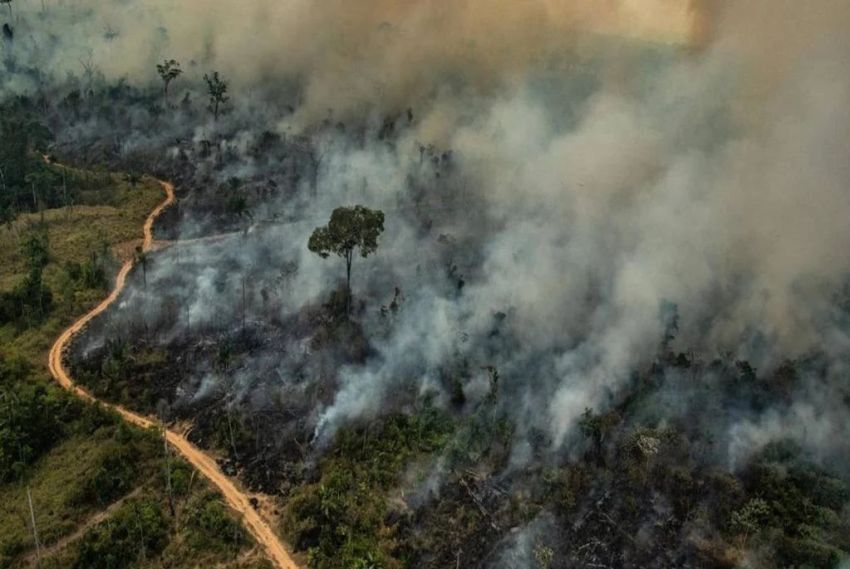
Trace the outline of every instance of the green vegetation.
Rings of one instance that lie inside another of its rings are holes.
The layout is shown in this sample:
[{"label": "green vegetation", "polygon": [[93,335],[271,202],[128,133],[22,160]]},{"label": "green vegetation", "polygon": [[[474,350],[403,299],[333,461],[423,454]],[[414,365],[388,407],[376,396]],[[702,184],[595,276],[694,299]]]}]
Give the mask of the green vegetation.
[{"label": "green vegetation", "polygon": [[850,549],[850,520],[847,509],[850,498],[850,485],[799,458],[799,451],[791,445],[779,444],[768,447],[744,475],[744,486],[752,497],[730,516],[728,529],[740,542],[753,544],[772,551],[776,565],[782,567],[808,567],[825,569],[836,567]]},{"label": "green vegetation", "polygon": [[[268,567],[254,555],[241,555],[253,542],[226,506],[182,460],[165,457],[160,435],[126,425],[118,416],[95,405],[86,404],[55,386],[46,368],[47,350],[64,327],[104,296],[118,263],[114,256],[131,254],[146,215],[164,196],[158,183],[147,178],[135,185],[116,175],[98,174],[44,163],[35,157],[26,165],[75,182],[77,205],[16,215],[0,233],[0,472],[0,568],[26,566],[40,555],[42,567],[116,568],[135,567],[195,567],[201,564],[258,569]],[[3,159],[8,161],[9,148],[3,147]]]},{"label": "green vegetation", "polygon": [[432,453],[445,446],[452,428],[449,419],[434,409],[429,408],[415,416],[394,415],[371,428],[345,430],[340,433],[332,450],[321,464],[321,477],[317,482],[303,486],[288,501],[284,519],[285,528],[294,547],[308,551],[309,567],[317,569],[339,569],[381,567],[389,569],[404,566],[398,557],[394,526],[386,521],[389,507],[387,493],[398,484],[400,475],[410,460],[418,455]]},{"label": "green vegetation", "polygon": [[[126,189],[136,190],[138,176],[127,174],[126,186],[118,183],[118,177],[103,171],[85,170],[49,163],[45,158],[54,136],[34,112],[32,105],[24,101],[13,100],[0,106],[0,222],[11,231],[18,229],[12,225],[23,213],[39,213],[38,218],[25,218],[23,223],[28,224],[48,213],[44,210],[57,209],[54,213],[66,216],[70,222],[75,214],[85,218],[92,215],[87,206],[107,206],[120,207],[123,212],[132,215],[134,211],[131,196],[127,195]],[[153,184],[148,180],[147,188],[151,188]],[[147,192],[134,192],[143,195]]]},{"label": "green vegetation", "polygon": [[[835,569],[850,549],[850,485],[806,461],[799,450],[788,444],[771,445],[740,474],[699,466],[697,457],[702,447],[681,428],[651,428],[626,424],[628,405],[604,416],[586,412],[582,421],[586,452],[559,465],[535,466],[525,473],[525,484],[513,487],[490,481],[488,473],[504,471],[514,429],[489,398],[460,422],[427,408],[411,416],[396,414],[365,427],[341,430],[319,466],[313,480],[297,488],[287,502],[283,523],[293,546],[307,553],[310,568],[449,566],[488,555],[499,538],[499,530],[526,525],[544,511],[573,529],[559,538],[573,547],[603,539],[614,556],[628,549],[639,563],[651,564],[659,555],[684,548],[705,566],[736,568],[747,553],[758,567],[803,567],[811,569]],[[404,489],[421,485],[426,474],[417,472],[417,464],[433,464],[439,455],[443,478],[439,498],[422,511],[410,512],[403,503]],[[556,566],[559,550],[554,543],[535,542],[533,560],[540,567]],[[636,550],[630,536],[649,530],[648,541]]]},{"label": "green vegetation", "polygon": [[359,206],[336,208],[332,213],[329,223],[323,227],[316,228],[310,237],[308,243],[308,249],[324,259],[333,254],[338,256],[344,260],[346,268],[346,288],[348,299],[347,313],[350,311],[351,283],[351,269],[355,251],[358,250],[361,257],[365,258],[376,251],[378,245],[377,240],[384,230],[384,216],[383,212]]},{"label": "green vegetation", "polygon": [[46,233],[32,232],[24,237],[21,246],[21,252],[26,260],[27,273],[23,281],[18,284],[13,290],[0,294],[0,324],[11,322],[35,324],[42,320],[51,310],[53,302],[53,296],[49,288],[45,287],[43,281],[43,271],[49,262],[47,237]]},{"label": "green vegetation", "polygon": [[245,546],[249,544],[250,540],[242,525],[231,516],[229,511],[216,494],[207,492],[198,496],[188,504],[187,521],[189,528],[187,542],[195,551],[218,552],[233,557]]},{"label": "green vegetation", "polygon": [[209,101],[208,109],[213,115],[216,122],[222,112],[222,107],[230,100],[227,94],[228,88],[228,83],[220,76],[218,71],[214,71],[212,75],[204,74],[204,80],[207,86]]},{"label": "green vegetation", "polygon": [[158,74],[163,82],[163,99],[166,106],[168,102],[168,90],[170,83],[182,74],[182,70],[179,63],[175,59],[164,60],[162,64],[157,64],[156,68]]},{"label": "green vegetation", "polygon": [[9,223],[14,217],[17,211],[36,211],[42,204],[55,204],[59,197],[54,189],[58,186],[64,187],[54,171],[46,167],[39,156],[31,152],[32,148],[41,153],[45,150],[52,137],[52,133],[36,120],[26,115],[11,115],[4,113],[0,123],[0,182],[0,222]]},{"label": "green vegetation", "polygon": [[155,556],[162,552],[168,542],[169,524],[159,504],[151,499],[131,500],[119,509],[112,517],[110,524],[104,524],[86,533],[77,546],[77,554],[72,566],[77,569],[117,569],[131,566],[140,560],[144,563],[147,559]]}]

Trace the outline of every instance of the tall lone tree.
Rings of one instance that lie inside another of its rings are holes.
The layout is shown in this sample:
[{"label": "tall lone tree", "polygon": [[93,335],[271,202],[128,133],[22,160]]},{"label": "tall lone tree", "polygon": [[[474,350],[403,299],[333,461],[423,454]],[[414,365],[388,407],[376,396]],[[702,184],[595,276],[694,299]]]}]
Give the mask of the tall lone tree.
[{"label": "tall lone tree", "polygon": [[308,249],[325,259],[332,254],[342,257],[346,266],[346,314],[350,313],[351,287],[351,269],[355,250],[359,250],[360,256],[364,258],[376,251],[378,245],[377,241],[384,228],[384,213],[378,210],[372,210],[360,205],[350,207],[341,207],[334,210],[327,226],[316,228],[309,239],[308,244]]},{"label": "tall lone tree", "polygon": [[183,73],[179,63],[173,59],[170,60],[166,60],[161,64],[156,64],[156,69],[164,84],[163,95],[166,106],[168,102],[168,92],[169,84]]},{"label": "tall lone tree", "polygon": [[228,83],[222,79],[217,71],[214,71],[212,76],[205,74],[204,79],[207,85],[209,98],[210,103],[208,109],[213,115],[216,122],[221,111],[221,107],[229,101],[229,97],[227,95]]}]

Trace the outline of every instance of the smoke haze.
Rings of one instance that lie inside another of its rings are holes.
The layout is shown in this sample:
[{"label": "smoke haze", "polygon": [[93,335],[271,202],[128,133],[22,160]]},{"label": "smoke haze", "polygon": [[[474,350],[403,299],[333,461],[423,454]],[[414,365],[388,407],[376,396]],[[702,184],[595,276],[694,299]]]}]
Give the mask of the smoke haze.
[{"label": "smoke haze", "polygon": [[[270,178],[292,190],[252,202],[255,220],[288,219],[285,225],[262,226],[215,241],[168,249],[153,262],[144,289],[137,283],[108,323],[118,329],[137,318],[169,323],[159,340],[165,344],[190,330],[240,320],[238,297],[246,279],[254,320],[294,323],[305,308],[320,304],[337,285],[341,268],[306,251],[306,237],[338,204],[359,203],[385,210],[388,224],[377,256],[355,264],[355,291],[367,304],[362,318],[371,348],[367,360],[323,367],[302,337],[282,335],[235,371],[233,380],[246,398],[259,377],[302,405],[315,440],[322,444],[345,422],[378,415],[407,394],[448,399],[440,376],[465,364],[472,370],[464,387],[470,402],[485,396],[489,365],[498,369],[518,426],[514,464],[528,460],[524,437],[535,428],[547,432],[551,449],[568,451],[584,409],[604,410],[618,402],[618,393],[655,360],[670,326],[663,309],[675,305],[677,323],[670,350],[747,360],[767,375],[785,360],[818,354],[827,360],[827,374],[802,381],[788,407],[737,410],[717,419],[722,461],[735,467],[768,442],[789,436],[825,459],[850,455],[843,380],[850,342],[839,298],[850,270],[850,104],[850,5],[844,0],[797,2],[712,0],[415,2],[398,0],[114,2],[48,2],[44,18],[36,1],[16,6],[17,35],[4,56],[39,69],[39,74],[14,74],[0,88],[13,93],[36,93],[86,63],[104,78],[157,87],[154,63],[173,56],[188,72],[174,83],[175,99],[212,68],[233,80],[233,110],[219,123],[187,128],[179,117],[166,126],[141,110],[130,120],[122,152],[168,144],[172,156],[188,151],[196,165],[195,185],[215,187],[234,175],[258,186]],[[263,161],[250,153],[265,130],[294,142],[309,134],[315,176],[290,176],[300,167],[279,157]],[[715,378],[709,372],[694,378],[694,393],[658,394],[673,416],[695,412]],[[333,375],[336,389],[326,401],[310,399],[295,377]],[[198,142],[222,134],[218,154],[234,157],[223,167],[197,153]],[[194,401],[218,381],[210,369],[199,369],[186,391]],[[184,216],[178,230],[184,238],[210,233],[208,220]],[[65,148],[103,127],[94,120],[62,135]],[[391,300],[396,286],[404,293],[403,306],[389,324],[378,308]],[[391,144],[380,138],[382,120],[389,116],[397,122]],[[168,316],[161,296],[164,285],[180,313]]]}]

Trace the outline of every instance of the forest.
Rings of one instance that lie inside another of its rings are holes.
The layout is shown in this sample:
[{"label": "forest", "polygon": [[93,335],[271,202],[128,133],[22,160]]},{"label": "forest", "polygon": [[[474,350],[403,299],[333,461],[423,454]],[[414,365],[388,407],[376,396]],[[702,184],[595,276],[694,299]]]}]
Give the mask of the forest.
[{"label": "forest", "polygon": [[[329,2],[110,0],[5,0],[0,14],[0,567],[302,569],[739,569],[850,569],[850,258],[843,252],[850,237],[850,106],[850,9],[843,0],[818,0],[816,7],[762,0],[650,0],[602,4],[587,0],[473,3]],[[73,386],[63,384],[50,355],[57,346]]]}]

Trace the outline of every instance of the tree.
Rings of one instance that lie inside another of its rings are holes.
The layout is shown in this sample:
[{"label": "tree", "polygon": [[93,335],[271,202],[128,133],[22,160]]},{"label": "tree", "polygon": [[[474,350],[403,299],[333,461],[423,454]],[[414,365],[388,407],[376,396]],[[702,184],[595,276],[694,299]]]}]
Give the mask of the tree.
[{"label": "tree", "polygon": [[22,242],[21,251],[27,262],[28,274],[13,290],[0,293],[0,324],[28,317],[30,322],[37,321],[47,315],[52,305],[52,294],[49,288],[44,286],[42,278],[43,269],[50,262],[47,234],[39,234],[32,232]]},{"label": "tree", "polygon": [[553,549],[539,542],[534,548],[533,553],[538,569],[548,569],[551,567],[554,557],[554,553]]},{"label": "tree", "polygon": [[165,60],[162,64],[156,64],[157,71],[161,78],[164,84],[163,95],[166,106],[168,102],[168,88],[170,83],[178,77],[182,73],[179,62],[173,59],[169,60]]},{"label": "tree", "polygon": [[148,258],[146,253],[141,246],[137,246],[135,250],[135,254],[136,262],[142,267],[144,288],[146,289],[147,279],[146,280],[147,264]]},{"label": "tree", "polygon": [[760,498],[753,498],[746,503],[743,507],[732,514],[730,524],[733,530],[738,533],[742,547],[745,547],[749,537],[760,530],[765,520],[771,513],[771,509],[768,503],[764,500]]},{"label": "tree", "polygon": [[3,142],[0,146],[0,167],[3,171],[2,182],[4,189],[10,189],[24,185],[26,176],[29,172],[30,166],[28,155],[30,143],[28,130],[23,120],[18,120],[4,117],[0,122],[0,138]]},{"label": "tree", "polygon": [[44,233],[30,232],[23,240],[21,246],[21,250],[27,261],[28,267],[31,271],[34,270],[40,271],[47,266],[50,260],[48,233]]},{"label": "tree", "polygon": [[141,175],[135,172],[129,172],[124,175],[124,181],[128,183],[131,187],[135,188],[142,179]]},{"label": "tree", "polygon": [[346,267],[346,291],[347,295],[346,314],[350,313],[351,283],[351,268],[355,250],[359,249],[360,256],[364,258],[376,251],[378,245],[377,240],[384,229],[384,213],[378,210],[372,210],[360,205],[350,207],[341,207],[334,210],[327,226],[316,228],[309,239],[308,244],[308,249],[323,258],[336,254],[344,260]]},{"label": "tree", "polygon": [[214,116],[214,120],[217,120],[221,111],[221,107],[229,101],[229,97],[226,95],[228,87],[227,82],[222,79],[216,70],[211,76],[205,73],[204,78],[207,85],[210,103],[208,109]]}]

